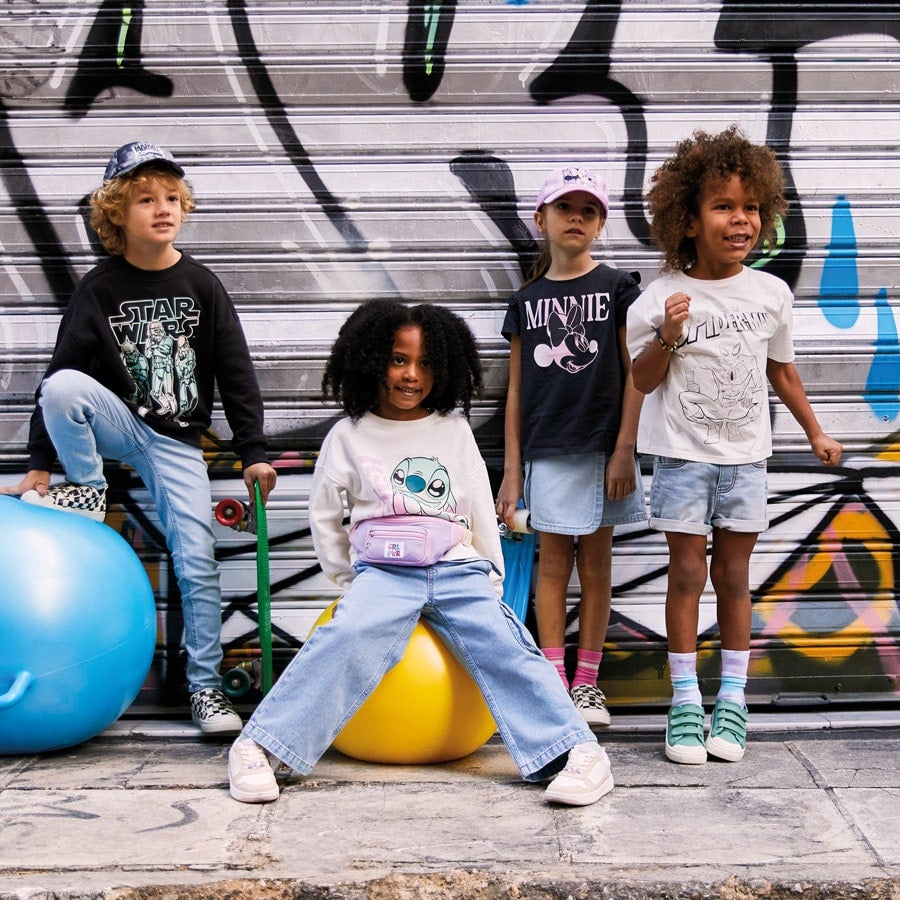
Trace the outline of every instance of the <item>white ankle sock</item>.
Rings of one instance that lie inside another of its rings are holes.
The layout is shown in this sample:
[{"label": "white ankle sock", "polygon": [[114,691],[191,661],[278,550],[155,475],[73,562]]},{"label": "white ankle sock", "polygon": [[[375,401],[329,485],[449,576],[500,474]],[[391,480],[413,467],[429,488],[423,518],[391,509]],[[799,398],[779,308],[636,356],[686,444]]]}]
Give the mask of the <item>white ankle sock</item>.
[{"label": "white ankle sock", "polygon": [[723,648],[721,652],[722,664],[722,674],[720,686],[716,699],[733,702],[741,706],[746,706],[745,691],[749,662],[750,650],[729,650]]},{"label": "white ankle sock", "polygon": [[676,653],[668,652],[668,660],[673,690],[672,705],[694,704],[702,707],[702,699],[696,669],[697,652],[689,653]]}]

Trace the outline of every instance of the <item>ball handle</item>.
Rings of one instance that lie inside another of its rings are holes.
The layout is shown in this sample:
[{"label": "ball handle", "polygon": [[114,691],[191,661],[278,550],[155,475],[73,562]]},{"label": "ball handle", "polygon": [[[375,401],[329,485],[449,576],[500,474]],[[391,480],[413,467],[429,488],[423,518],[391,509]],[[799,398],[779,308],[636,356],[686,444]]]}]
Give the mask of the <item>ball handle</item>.
[{"label": "ball handle", "polygon": [[30,672],[23,670],[17,675],[9,689],[5,693],[0,696],[0,709],[6,709],[11,707],[20,701],[24,697],[27,690],[34,680],[33,676]]}]

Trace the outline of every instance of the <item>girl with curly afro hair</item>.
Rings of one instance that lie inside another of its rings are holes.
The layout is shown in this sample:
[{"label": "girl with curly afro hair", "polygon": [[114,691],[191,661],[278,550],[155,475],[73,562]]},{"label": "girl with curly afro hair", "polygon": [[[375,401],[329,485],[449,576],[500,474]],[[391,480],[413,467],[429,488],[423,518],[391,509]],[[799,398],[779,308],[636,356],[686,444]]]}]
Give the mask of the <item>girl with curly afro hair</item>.
[{"label": "girl with curly afro hair", "polygon": [[[704,764],[708,754],[733,763],[744,758],[748,715],[745,693],[749,667],[751,631],[750,558],[758,536],[768,526],[766,467],[773,446],[766,379],[807,435],[812,451],[826,467],[838,464],[843,447],[824,433],[813,412],[793,360],[791,290],[785,282],[771,273],[745,265],[746,258],[770,235],[777,217],[785,211],[782,171],[770,149],[752,144],[734,125],[716,136],[700,131],[677,145],[675,153],[654,175],[649,195],[653,235],[665,255],[662,274],[629,308],[626,337],[635,387],[645,395],[638,431],[638,451],[655,456],[650,496],[650,527],[665,534],[669,555],[665,618],[673,696],[667,719],[665,754],[677,764]],[[704,708],[696,669],[700,600],[709,576],[715,593],[721,651],[721,678],[708,735],[704,738]]]},{"label": "girl with curly afro hair", "polygon": [[461,318],[441,307],[374,300],[362,305],[344,323],[333,346],[323,381],[326,394],[338,399],[347,413],[326,435],[315,467],[309,502],[309,522],[320,568],[344,592],[331,619],[315,630],[263,700],[230,751],[228,768],[231,795],[244,803],[275,801],[280,792],[266,750],[301,774],[307,775],[347,722],[403,654],[415,625],[423,618],[473,677],[524,780],[534,782],[556,776],[544,792],[546,801],[575,805],[590,805],[614,787],[608,758],[568,696],[552,664],[537,650],[529,633],[502,600],[503,560],[489,477],[466,415],[482,380],[473,335]]},{"label": "girl with curly afro hair", "polygon": [[427,396],[420,398],[423,411],[446,414],[457,408],[468,418],[473,400],[483,388],[480,360],[472,333],[461,318],[440,306],[425,304],[410,307],[397,302],[381,300],[362,304],[346,321],[340,330],[325,369],[322,386],[326,398],[338,401],[348,416],[357,420],[367,412],[375,411],[387,386],[387,375],[393,352],[395,335],[400,328],[417,327],[421,329],[433,383]]}]

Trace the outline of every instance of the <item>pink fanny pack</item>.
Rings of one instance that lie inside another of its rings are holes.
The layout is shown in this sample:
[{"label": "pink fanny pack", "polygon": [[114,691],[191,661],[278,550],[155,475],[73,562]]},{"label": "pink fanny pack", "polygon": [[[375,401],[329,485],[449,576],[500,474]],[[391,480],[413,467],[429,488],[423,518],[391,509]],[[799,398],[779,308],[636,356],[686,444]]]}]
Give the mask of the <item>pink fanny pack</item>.
[{"label": "pink fanny pack", "polygon": [[350,534],[351,544],[360,560],[375,564],[427,567],[434,564],[456,545],[471,543],[471,532],[462,525],[437,517],[408,515],[383,517],[364,520],[353,527]]}]

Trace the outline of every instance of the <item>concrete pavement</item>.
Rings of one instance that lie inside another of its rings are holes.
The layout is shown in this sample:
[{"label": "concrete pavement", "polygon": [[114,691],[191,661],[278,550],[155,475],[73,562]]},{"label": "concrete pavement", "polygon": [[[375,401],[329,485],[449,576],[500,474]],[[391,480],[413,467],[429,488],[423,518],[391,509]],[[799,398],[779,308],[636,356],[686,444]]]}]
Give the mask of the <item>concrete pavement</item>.
[{"label": "concrete pavement", "polygon": [[403,767],[358,763],[331,751],[307,779],[278,768],[283,794],[273,805],[243,805],[229,798],[226,781],[227,742],[204,740],[187,721],[121,720],[89,743],[50,755],[0,758],[0,898],[252,898],[492,898],[804,898],[900,898],[900,711],[754,714],[744,761],[680,767],[665,760],[662,748],[664,717],[615,714],[613,726],[598,733],[612,760],[616,790],[593,806],[577,809],[545,804],[541,786],[524,785],[498,738],[464,760],[439,766]]}]

